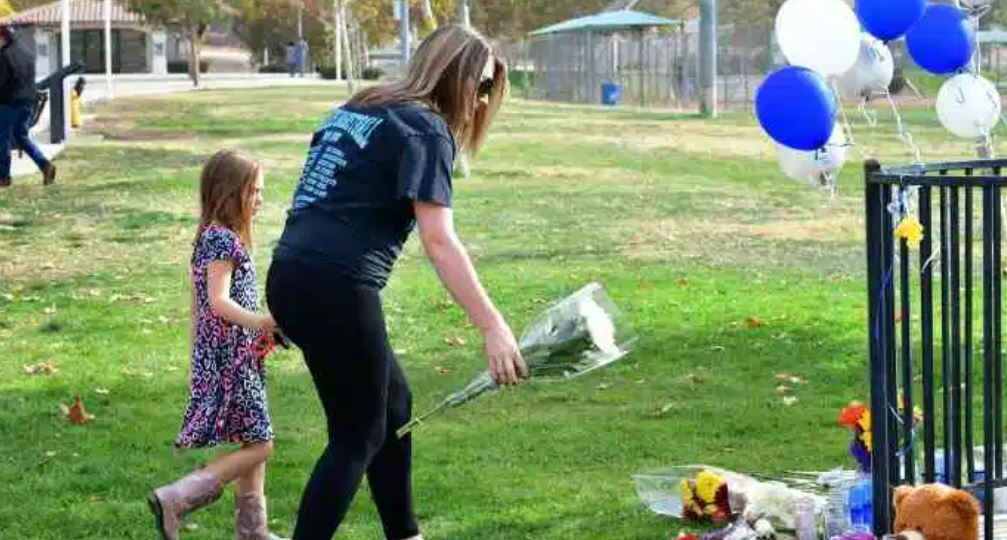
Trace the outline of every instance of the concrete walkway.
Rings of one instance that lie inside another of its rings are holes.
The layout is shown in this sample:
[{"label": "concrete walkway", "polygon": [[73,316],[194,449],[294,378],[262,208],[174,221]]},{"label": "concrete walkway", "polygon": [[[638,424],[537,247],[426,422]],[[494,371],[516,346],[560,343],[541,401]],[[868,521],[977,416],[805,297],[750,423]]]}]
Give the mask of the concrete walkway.
[{"label": "concrete walkway", "polygon": [[[292,78],[285,74],[206,74],[202,77],[200,90],[239,88],[291,87],[330,85],[335,89],[345,87],[347,83],[321,79],[317,75],[311,76]],[[185,74],[162,76],[138,75],[116,75],[113,81],[112,98],[173,94],[197,90]],[[62,152],[64,145],[47,144],[49,137],[49,112],[44,110],[41,121],[31,133],[48,159],[53,159]],[[109,100],[109,95],[105,77],[101,75],[84,75],[87,82],[83,100],[85,105]],[[26,156],[20,157],[14,153],[11,173],[14,178],[36,175],[41,182],[41,176],[35,164]],[[72,132],[68,143],[72,144],[74,136]],[[29,177],[23,181],[31,181]]]}]

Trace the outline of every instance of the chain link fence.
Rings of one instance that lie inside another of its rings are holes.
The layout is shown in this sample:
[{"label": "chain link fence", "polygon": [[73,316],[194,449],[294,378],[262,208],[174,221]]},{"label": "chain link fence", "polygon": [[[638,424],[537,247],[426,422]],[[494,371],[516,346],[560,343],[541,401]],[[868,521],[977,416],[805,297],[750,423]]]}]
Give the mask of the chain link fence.
[{"label": "chain link fence", "polygon": [[[588,34],[584,33],[556,34],[533,38],[521,43],[498,44],[498,49],[512,68],[512,85],[518,96],[541,100],[580,103],[602,103],[602,85],[616,85],[620,91],[620,103],[625,105],[679,109],[698,108],[699,90],[699,24],[687,23],[672,30],[654,30]],[[783,65],[783,58],[775,45],[771,27],[738,27],[720,26],[718,38],[718,101],[722,108],[741,108],[749,105],[757,87],[774,66]]]}]

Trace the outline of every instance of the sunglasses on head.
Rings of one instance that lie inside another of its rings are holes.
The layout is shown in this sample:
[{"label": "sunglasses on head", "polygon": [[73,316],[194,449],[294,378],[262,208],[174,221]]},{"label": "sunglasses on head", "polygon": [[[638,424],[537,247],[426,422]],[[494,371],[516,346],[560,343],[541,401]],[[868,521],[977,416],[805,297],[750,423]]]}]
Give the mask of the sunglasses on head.
[{"label": "sunglasses on head", "polygon": [[482,80],[479,84],[477,92],[477,97],[482,98],[487,97],[491,95],[495,85],[494,78],[487,78]]}]

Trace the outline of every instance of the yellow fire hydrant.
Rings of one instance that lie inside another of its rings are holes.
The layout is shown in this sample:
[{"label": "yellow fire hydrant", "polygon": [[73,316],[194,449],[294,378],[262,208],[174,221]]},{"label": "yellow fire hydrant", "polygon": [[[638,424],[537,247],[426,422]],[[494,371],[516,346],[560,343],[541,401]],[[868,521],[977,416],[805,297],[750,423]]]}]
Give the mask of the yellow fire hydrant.
[{"label": "yellow fire hydrant", "polygon": [[81,104],[82,96],[85,84],[85,80],[81,77],[77,81],[71,93],[70,100],[70,123],[73,128],[78,128],[82,127],[82,108]]}]

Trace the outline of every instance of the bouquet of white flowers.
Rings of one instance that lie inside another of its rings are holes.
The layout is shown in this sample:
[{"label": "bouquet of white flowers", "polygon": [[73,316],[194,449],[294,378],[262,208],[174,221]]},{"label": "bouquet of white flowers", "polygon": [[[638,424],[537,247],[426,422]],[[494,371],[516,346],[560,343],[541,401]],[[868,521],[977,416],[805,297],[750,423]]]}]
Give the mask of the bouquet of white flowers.
[{"label": "bouquet of white flowers", "polygon": [[[545,311],[524,333],[518,345],[529,369],[529,378],[537,380],[568,380],[591,372],[613,363],[626,355],[636,339],[621,313],[600,284],[592,283]],[[485,370],[470,382],[465,388],[448,396],[439,405],[400,428],[397,433],[400,438],[410,432],[423,421],[446,409],[460,406],[499,386]]]}]

